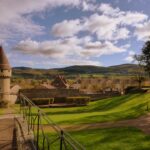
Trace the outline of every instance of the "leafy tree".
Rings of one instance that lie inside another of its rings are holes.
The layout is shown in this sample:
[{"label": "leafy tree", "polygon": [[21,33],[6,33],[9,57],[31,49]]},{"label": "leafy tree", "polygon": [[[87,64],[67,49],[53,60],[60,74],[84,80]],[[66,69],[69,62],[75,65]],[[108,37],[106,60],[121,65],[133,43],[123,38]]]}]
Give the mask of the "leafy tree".
[{"label": "leafy tree", "polygon": [[144,44],[144,45],[142,49],[142,55],[141,56],[143,60],[141,61],[143,61],[145,70],[149,75],[150,77],[150,40],[148,41]]},{"label": "leafy tree", "polygon": [[135,61],[137,62],[138,66],[136,73],[135,79],[134,79],[137,83],[138,81],[138,87],[141,88],[142,83],[145,79],[144,65],[144,61],[143,63],[144,58],[143,55],[135,55],[133,56]]}]

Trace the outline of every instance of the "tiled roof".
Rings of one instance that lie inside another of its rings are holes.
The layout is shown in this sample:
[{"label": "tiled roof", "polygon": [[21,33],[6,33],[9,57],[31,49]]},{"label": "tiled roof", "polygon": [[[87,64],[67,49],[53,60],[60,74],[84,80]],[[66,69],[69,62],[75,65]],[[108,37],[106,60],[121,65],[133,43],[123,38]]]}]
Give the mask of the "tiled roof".
[{"label": "tiled roof", "polygon": [[0,48],[0,69],[11,69],[9,62],[6,56],[2,47],[1,45]]}]

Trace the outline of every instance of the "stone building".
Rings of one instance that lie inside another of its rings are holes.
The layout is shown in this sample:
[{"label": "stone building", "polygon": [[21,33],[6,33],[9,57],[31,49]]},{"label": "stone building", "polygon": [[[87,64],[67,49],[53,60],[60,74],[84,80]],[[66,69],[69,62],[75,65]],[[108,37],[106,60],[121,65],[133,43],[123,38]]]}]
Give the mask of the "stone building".
[{"label": "stone building", "polygon": [[9,102],[10,100],[10,84],[11,72],[11,68],[8,60],[6,56],[2,47],[1,45],[0,48],[0,101]]},{"label": "stone building", "polygon": [[60,75],[56,76],[57,77],[53,80],[55,81],[52,81],[51,85],[55,87],[55,88],[62,89],[68,89],[69,87],[69,85],[64,77]]}]

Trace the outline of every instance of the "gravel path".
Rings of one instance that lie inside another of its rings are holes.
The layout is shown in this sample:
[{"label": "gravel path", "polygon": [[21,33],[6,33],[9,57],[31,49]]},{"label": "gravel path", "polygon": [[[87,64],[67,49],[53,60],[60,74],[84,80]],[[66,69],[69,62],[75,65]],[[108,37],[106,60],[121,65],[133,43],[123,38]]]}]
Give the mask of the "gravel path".
[{"label": "gravel path", "polygon": [[5,110],[4,115],[0,115],[0,150],[17,150],[16,145],[16,139],[15,130],[14,115],[12,110],[10,109],[12,108],[9,108]]}]

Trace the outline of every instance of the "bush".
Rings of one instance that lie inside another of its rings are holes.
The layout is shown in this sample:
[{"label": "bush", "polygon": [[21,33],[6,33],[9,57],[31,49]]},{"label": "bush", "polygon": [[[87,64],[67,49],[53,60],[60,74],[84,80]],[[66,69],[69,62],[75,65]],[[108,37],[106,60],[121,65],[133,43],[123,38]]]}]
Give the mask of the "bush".
[{"label": "bush", "polygon": [[4,108],[8,107],[8,101],[0,101],[0,108]]},{"label": "bush", "polygon": [[131,87],[127,87],[125,90],[125,94],[126,94],[133,93],[131,94],[138,93],[142,93],[146,92],[146,90],[136,87],[129,86]]},{"label": "bush", "polygon": [[32,101],[35,105],[47,105],[55,103],[54,102],[54,98],[33,98]]},{"label": "bush", "polygon": [[54,103],[66,103],[66,97],[55,97],[54,99]]},{"label": "bush", "polygon": [[70,104],[81,105],[87,105],[89,103],[90,99],[90,97],[67,97],[66,99],[66,103]]}]

